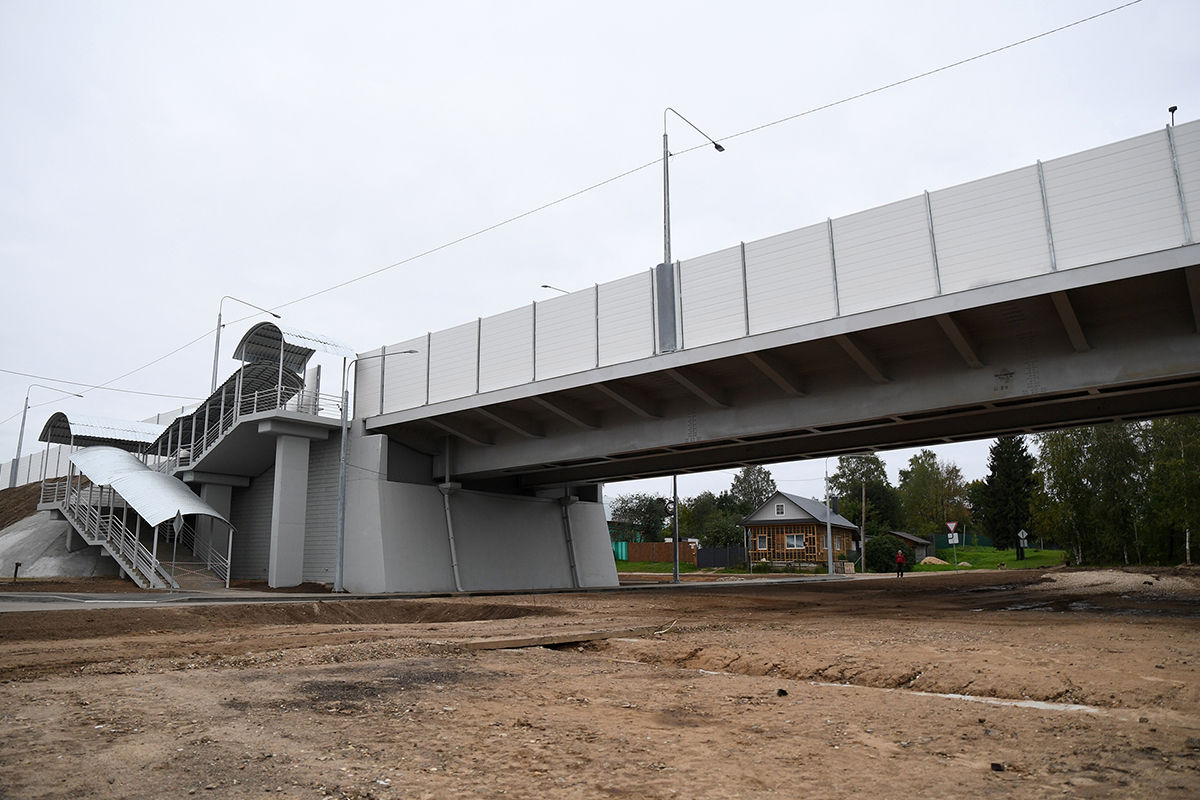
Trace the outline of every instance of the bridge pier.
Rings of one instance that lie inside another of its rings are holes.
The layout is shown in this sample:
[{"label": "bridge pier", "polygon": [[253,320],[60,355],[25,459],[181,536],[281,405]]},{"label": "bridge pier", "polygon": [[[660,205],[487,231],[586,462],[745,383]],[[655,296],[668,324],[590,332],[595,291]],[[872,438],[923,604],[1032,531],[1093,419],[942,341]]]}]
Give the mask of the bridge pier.
[{"label": "bridge pier", "polygon": [[[449,496],[462,591],[489,591],[515,588],[541,589],[616,586],[617,577],[602,503],[576,499],[564,505],[562,498],[456,489]],[[345,585],[352,592],[429,592],[456,591],[442,490],[424,471],[424,482],[415,481],[417,461],[429,462],[429,458],[378,435],[352,437],[349,450],[350,468],[347,475]],[[393,477],[406,477],[410,480],[387,480],[390,464]],[[563,531],[569,525],[570,537]]]}]

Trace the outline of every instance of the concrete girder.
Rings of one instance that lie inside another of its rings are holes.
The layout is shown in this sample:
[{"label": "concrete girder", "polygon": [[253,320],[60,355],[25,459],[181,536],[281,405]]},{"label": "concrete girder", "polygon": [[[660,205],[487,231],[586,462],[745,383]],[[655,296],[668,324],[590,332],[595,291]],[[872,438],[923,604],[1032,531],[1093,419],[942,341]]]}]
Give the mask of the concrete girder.
[{"label": "concrete girder", "polygon": [[884,384],[891,382],[883,370],[882,364],[872,352],[862,346],[847,334],[840,334],[833,337],[844,350],[875,383]]},{"label": "concrete girder", "polygon": [[802,388],[803,384],[800,374],[781,359],[767,352],[755,352],[745,354],[745,358],[789,396],[800,398],[807,396]]},{"label": "concrete girder", "polygon": [[1192,309],[1194,326],[1196,331],[1200,333],[1200,266],[1195,265],[1184,268],[1184,272],[1187,284]]},{"label": "concrete girder", "polygon": [[490,447],[493,443],[488,435],[475,429],[471,426],[458,421],[448,422],[441,418],[429,417],[426,421],[438,428],[473,445],[484,447]]},{"label": "concrete girder", "polygon": [[495,407],[481,407],[474,410],[482,416],[526,438],[537,439],[545,438],[545,434],[541,427],[531,420],[516,412],[507,410],[502,411]]},{"label": "concrete girder", "polygon": [[1051,299],[1074,348],[1076,352],[1086,352],[1091,349],[1069,298],[1065,291],[1051,293]]},{"label": "concrete girder", "polygon": [[729,409],[730,405],[725,398],[725,391],[718,387],[708,379],[693,369],[674,368],[665,370],[665,373],[708,405],[716,409]]},{"label": "concrete girder", "polygon": [[544,396],[536,396],[529,398],[534,402],[580,428],[587,430],[599,430],[601,425],[597,415],[563,398],[557,398],[551,399]]},{"label": "concrete girder", "polygon": [[644,419],[654,420],[661,419],[661,414],[656,407],[655,403],[646,395],[635,388],[615,382],[602,382],[595,384],[595,388],[606,396]]},{"label": "concrete girder", "polygon": [[970,368],[978,369],[984,366],[975,349],[966,337],[961,328],[949,314],[941,314],[934,317],[959,354]]}]

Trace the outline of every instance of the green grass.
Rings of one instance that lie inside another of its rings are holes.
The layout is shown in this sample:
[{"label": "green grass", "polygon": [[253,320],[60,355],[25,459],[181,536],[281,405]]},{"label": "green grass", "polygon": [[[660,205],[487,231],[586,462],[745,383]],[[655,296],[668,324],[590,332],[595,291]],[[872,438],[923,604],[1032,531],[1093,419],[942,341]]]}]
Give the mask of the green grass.
[{"label": "green grass", "polygon": [[[616,567],[618,572],[665,573],[673,573],[673,564],[668,562],[635,562],[616,559]],[[696,572],[699,568],[689,563],[680,563],[679,567],[680,573]]]},{"label": "green grass", "polygon": [[[1001,550],[985,547],[958,547],[957,552],[957,559],[960,564],[965,561],[971,564],[970,568],[995,569],[1003,561],[1008,569],[1044,568],[1057,566],[1064,563],[1066,552],[1059,550],[1040,550],[1026,549],[1024,561],[1018,561],[1015,549]],[[911,571],[954,571],[954,554],[951,548],[936,550],[937,557],[950,563],[946,565],[912,565]]]}]

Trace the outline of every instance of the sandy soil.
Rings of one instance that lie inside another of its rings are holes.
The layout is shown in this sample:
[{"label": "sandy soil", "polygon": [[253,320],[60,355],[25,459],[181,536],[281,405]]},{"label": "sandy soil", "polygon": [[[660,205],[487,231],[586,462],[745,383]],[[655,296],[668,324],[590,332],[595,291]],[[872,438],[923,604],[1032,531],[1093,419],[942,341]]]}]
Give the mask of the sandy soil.
[{"label": "sandy soil", "polygon": [[[634,591],[427,600],[343,601],[7,613],[0,620],[0,797],[289,797],[735,798],[756,795],[895,798],[1196,797],[1200,794],[1200,573],[1034,571],[949,574],[769,586],[750,582]],[[552,636],[576,640],[547,647],[471,649],[477,640]],[[581,641],[599,630],[611,638]]]}]

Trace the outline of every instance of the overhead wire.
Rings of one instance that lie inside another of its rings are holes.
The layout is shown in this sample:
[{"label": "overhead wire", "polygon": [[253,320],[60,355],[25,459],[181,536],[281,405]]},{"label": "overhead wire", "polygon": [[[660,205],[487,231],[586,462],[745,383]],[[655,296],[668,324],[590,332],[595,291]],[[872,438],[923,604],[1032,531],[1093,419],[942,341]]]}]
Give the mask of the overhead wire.
[{"label": "overhead wire", "polygon": [[[724,142],[842,105],[941,73],[1015,48],[1098,19],[1138,4],[1144,0],[1130,0],[1122,4],[1077,20],[993,49],[868,90],[785,117],[718,138],[713,141]],[[455,246],[598,189],[661,163],[661,157],[648,162],[526,211],[447,242],[363,274],[340,282],[272,307],[271,311],[289,307],[359,282]],[[141,371],[197,343],[209,335],[207,331],[192,340],[145,364],[103,383],[89,388],[106,388],[110,384]],[[710,143],[706,142],[671,154],[677,156],[708,147]],[[240,322],[257,315],[249,315],[233,322]]]}]

